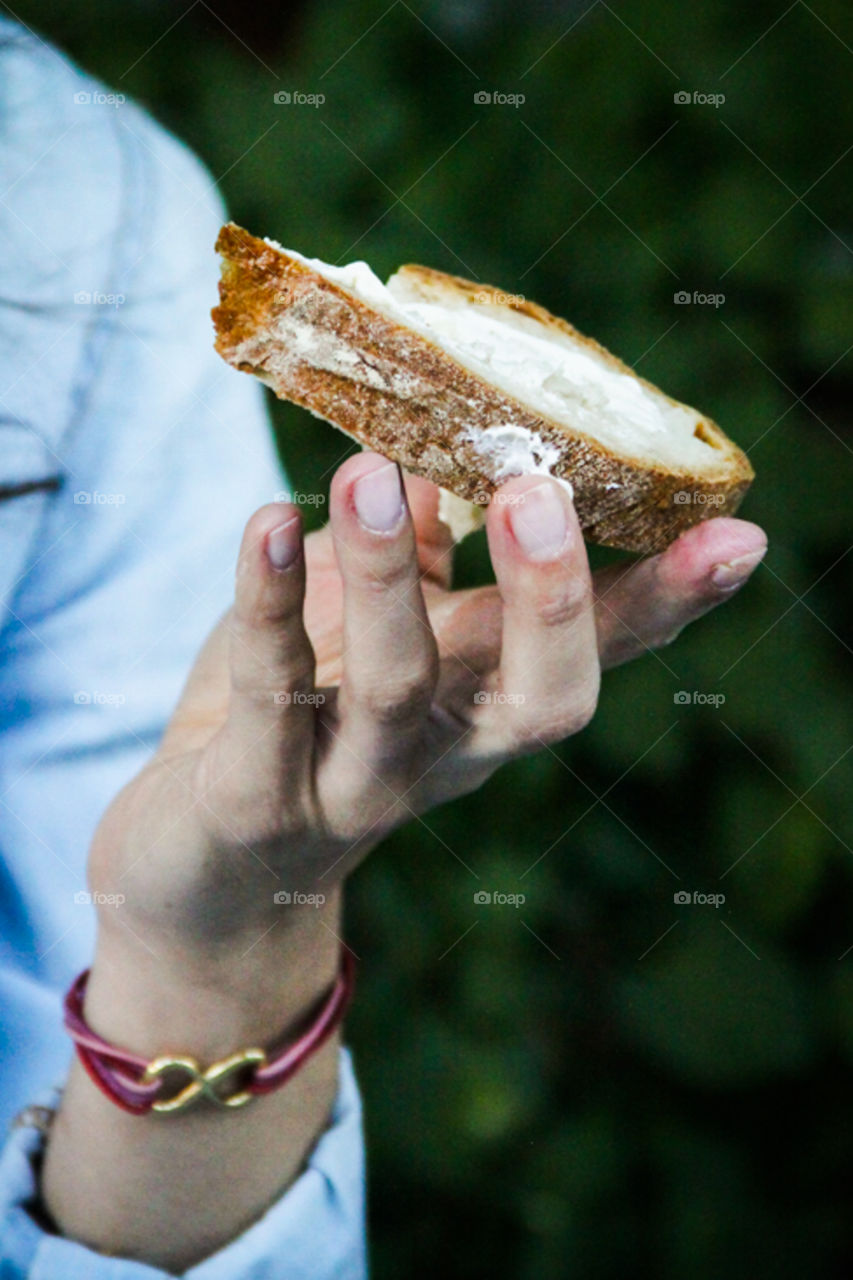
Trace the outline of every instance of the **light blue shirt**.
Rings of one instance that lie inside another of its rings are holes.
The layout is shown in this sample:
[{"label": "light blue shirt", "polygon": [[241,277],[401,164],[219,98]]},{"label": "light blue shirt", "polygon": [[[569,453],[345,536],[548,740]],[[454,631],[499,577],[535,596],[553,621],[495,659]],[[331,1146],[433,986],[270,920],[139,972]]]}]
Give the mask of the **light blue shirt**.
[{"label": "light blue shirt", "polygon": [[[92,961],[95,922],[92,905],[82,901],[88,845],[100,815],[120,787],[137,772],[155,747],[203,640],[231,600],[238,543],[248,515],[284,488],[258,384],[228,368],[213,351],[210,318],[219,270],[212,246],[224,212],[210,177],[193,156],[133,104],[111,100],[105,87],[81,75],[56,50],[12,23],[0,18],[0,496],[0,608],[0,1133],[0,1274],[4,1280],[126,1280],[167,1274],[143,1264],[109,1258],[41,1230],[25,1208],[36,1192],[32,1159],[44,1141],[36,1127],[9,1125],[26,1104],[56,1104],[73,1048],[62,1026],[61,999],[74,976]],[[250,1230],[186,1274],[196,1279],[362,1280],[366,1273],[360,1101],[349,1058],[343,1051],[335,1113],[299,1178]]]}]

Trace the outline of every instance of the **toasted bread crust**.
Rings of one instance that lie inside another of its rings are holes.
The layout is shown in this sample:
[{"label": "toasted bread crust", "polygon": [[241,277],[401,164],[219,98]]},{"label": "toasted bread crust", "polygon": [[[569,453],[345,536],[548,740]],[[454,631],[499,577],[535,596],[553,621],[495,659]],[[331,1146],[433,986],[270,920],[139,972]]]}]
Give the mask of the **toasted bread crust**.
[{"label": "toasted bread crust", "polygon": [[[598,442],[536,412],[463,367],[443,349],[285,253],[229,223],[220,232],[216,247],[223,259],[219,306],[213,309],[217,351],[236,368],[256,375],[280,397],[296,402],[359,441],[465,499],[484,503],[498,486],[475,442],[479,431],[509,423],[527,429],[560,449],[552,473],[571,481],[583,534],[590,541],[640,552],[659,551],[687,527],[714,515],[733,514],[754,475],[746,456],[713,423],[697,414],[702,436],[715,449],[704,475],[618,456]],[[503,291],[411,264],[396,274],[413,299],[457,297],[462,306],[472,300],[512,310],[591,348],[622,372],[635,374],[602,347],[531,301],[507,301]],[[674,494],[687,491],[692,501],[674,501]]]}]

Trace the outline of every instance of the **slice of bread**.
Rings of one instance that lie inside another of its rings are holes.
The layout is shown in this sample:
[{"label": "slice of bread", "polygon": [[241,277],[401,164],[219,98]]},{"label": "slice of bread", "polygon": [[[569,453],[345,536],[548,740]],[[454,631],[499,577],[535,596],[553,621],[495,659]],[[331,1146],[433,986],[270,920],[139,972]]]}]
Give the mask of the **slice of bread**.
[{"label": "slice of bread", "polygon": [[[660,392],[598,344],[540,306],[497,289],[416,265],[402,266],[384,286],[363,262],[340,267],[309,259],[227,223],[215,245],[223,260],[219,306],[213,310],[217,351],[236,368],[256,375],[280,397],[296,402],[356,439],[461,498],[483,506],[508,476],[541,471],[570,482],[581,525],[588,541],[643,552],[659,550],[687,527],[712,516],[733,514],[754,476],[747,458],[712,421]],[[474,525],[454,503],[458,527]]]}]

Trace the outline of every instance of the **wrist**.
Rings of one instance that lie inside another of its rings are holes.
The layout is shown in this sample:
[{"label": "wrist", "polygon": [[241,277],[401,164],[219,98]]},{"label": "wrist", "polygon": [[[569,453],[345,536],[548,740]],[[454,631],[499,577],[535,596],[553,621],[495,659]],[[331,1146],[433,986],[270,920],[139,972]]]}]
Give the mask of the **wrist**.
[{"label": "wrist", "polygon": [[255,938],[222,948],[155,944],[156,949],[113,919],[101,925],[86,992],[84,1015],[94,1031],[145,1057],[167,1052],[181,1052],[211,1061],[251,1044],[263,1048],[282,1040],[297,1028],[334,982],[340,966],[340,894],[338,890],[319,911],[309,907],[288,920],[259,930]]}]

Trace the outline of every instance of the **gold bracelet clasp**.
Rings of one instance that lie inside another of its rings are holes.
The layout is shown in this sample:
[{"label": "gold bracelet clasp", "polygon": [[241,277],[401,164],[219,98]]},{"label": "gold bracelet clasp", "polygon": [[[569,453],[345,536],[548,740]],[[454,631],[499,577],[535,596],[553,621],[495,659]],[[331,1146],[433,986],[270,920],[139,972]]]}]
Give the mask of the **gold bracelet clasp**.
[{"label": "gold bracelet clasp", "polygon": [[252,1047],[235,1053],[212,1064],[203,1071],[194,1057],[160,1055],[149,1062],[142,1077],[144,1083],[163,1077],[168,1071],[180,1070],[189,1076],[189,1082],[173,1097],[167,1100],[153,1102],[152,1109],[159,1112],[174,1113],[185,1110],[204,1096],[218,1105],[230,1108],[236,1108],[244,1105],[252,1099],[253,1095],[245,1089],[223,1096],[217,1087],[226,1079],[245,1067],[265,1063],[267,1056],[263,1049]]}]

